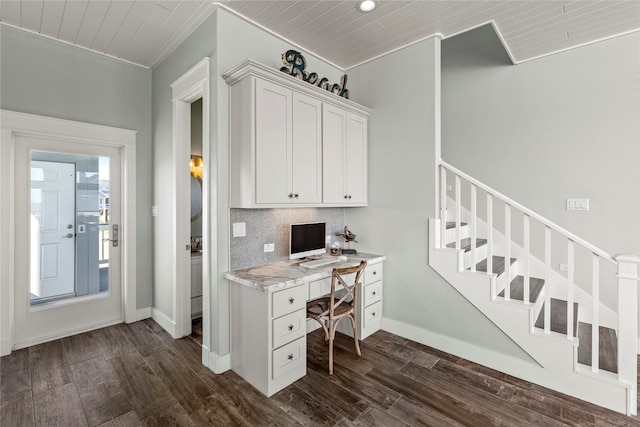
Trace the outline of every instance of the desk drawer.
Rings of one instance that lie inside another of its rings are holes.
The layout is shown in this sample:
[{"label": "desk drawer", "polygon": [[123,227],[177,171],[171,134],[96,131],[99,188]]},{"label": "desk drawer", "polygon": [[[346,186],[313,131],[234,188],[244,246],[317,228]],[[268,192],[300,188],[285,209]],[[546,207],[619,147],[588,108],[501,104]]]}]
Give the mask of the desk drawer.
[{"label": "desk drawer", "polygon": [[281,346],[305,335],[306,331],[306,310],[302,309],[273,320],[273,326],[272,330],[273,336],[273,348],[277,348]]},{"label": "desk drawer", "polygon": [[370,328],[375,325],[379,325],[382,317],[382,302],[380,301],[372,305],[365,308],[364,311],[363,328]]},{"label": "desk drawer", "polygon": [[307,290],[307,286],[298,286],[296,287],[272,293],[272,317],[276,318],[292,312],[306,307]]},{"label": "desk drawer", "polygon": [[363,304],[366,307],[378,301],[381,301],[382,297],[382,280],[377,282],[373,283],[364,287]]},{"label": "desk drawer", "polygon": [[306,370],[306,338],[302,337],[297,340],[286,345],[278,349],[273,350],[272,359],[273,364],[272,377],[275,380],[289,372],[297,368],[304,369]]},{"label": "desk drawer", "polygon": [[383,278],[383,270],[382,263],[378,263],[376,264],[370,265],[365,268],[364,274],[365,278],[364,283],[367,284],[373,283],[379,281]]}]

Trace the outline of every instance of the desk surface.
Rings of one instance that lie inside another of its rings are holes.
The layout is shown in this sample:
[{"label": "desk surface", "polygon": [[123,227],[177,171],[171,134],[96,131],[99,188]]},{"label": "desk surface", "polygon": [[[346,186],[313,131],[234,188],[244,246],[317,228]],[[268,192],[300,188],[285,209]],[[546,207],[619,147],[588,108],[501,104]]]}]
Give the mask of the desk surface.
[{"label": "desk surface", "polygon": [[224,278],[242,285],[248,286],[260,291],[269,292],[280,290],[291,287],[330,277],[333,268],[340,268],[347,267],[359,264],[362,260],[366,260],[370,264],[378,263],[387,258],[383,256],[365,253],[359,253],[356,255],[348,255],[346,261],[334,263],[316,268],[308,268],[299,266],[300,260],[289,260],[243,269],[228,272],[224,274]]}]

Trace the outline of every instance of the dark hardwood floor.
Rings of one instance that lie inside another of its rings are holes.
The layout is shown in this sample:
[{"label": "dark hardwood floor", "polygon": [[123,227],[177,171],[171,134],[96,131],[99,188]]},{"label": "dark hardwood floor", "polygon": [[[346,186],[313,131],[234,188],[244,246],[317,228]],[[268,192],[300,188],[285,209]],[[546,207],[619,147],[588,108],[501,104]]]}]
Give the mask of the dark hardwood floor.
[{"label": "dark hardwood floor", "polygon": [[220,426],[288,426],[292,425],[327,426],[547,426],[565,425],[584,426],[640,426],[638,417],[628,417],[578,400],[385,332],[379,332],[361,342],[362,358],[355,356],[351,338],[339,336],[336,343],[334,376],[327,375],[328,358],[326,345],[319,330],[308,336],[308,369],[305,377],[270,398],[266,398],[232,371],[217,375],[200,364],[201,352],[195,336],[174,340],[151,319],[128,325],[118,325],[17,351],[0,359],[1,383],[1,426],[167,426],[171,425]]}]

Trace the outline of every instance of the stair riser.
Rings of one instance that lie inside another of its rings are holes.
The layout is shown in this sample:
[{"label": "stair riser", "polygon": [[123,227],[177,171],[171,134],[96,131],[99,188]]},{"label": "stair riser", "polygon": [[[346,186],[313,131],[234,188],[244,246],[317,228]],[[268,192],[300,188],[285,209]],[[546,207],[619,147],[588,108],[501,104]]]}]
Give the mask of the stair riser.
[{"label": "stair riser", "polygon": [[[445,232],[445,241],[447,244],[456,241],[457,234],[456,233],[456,228],[450,228],[452,229],[447,229]],[[468,238],[469,236],[469,229],[468,225],[466,226],[462,226],[460,229],[460,239]]]},{"label": "stair riser", "polygon": [[487,248],[485,244],[481,246],[476,248],[476,254],[475,259],[472,259],[472,255],[471,251],[465,252],[464,257],[464,269],[472,268],[471,267],[487,257]]}]

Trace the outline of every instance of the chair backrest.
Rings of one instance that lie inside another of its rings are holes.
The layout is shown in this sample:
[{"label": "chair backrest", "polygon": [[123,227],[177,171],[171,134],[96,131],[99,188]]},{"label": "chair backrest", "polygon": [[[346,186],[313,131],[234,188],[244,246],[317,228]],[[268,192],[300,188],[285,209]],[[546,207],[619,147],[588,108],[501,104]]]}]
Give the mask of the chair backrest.
[{"label": "chair backrest", "polygon": [[[345,301],[351,302],[354,307],[357,305],[357,291],[360,280],[367,262],[363,260],[359,265],[345,268],[333,268],[332,273],[330,303],[329,312],[330,310],[330,316],[333,317],[334,309]],[[346,281],[344,276],[356,273],[352,283]],[[336,301],[336,292],[344,289],[344,294]],[[342,288],[335,289],[340,284]]]}]

